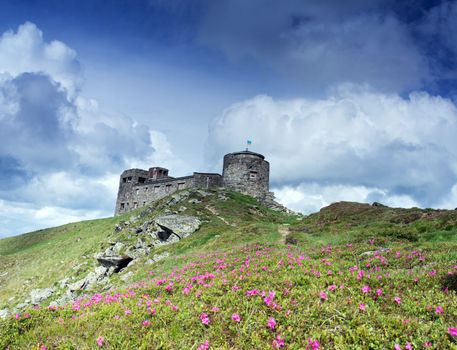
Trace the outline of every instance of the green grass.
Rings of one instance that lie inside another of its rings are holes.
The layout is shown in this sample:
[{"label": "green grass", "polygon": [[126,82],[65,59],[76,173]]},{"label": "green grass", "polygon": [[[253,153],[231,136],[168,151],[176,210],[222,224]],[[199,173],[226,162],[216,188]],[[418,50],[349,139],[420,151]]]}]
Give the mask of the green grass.
[{"label": "green grass", "polygon": [[101,243],[112,231],[114,226],[122,218],[106,218],[108,219],[93,220],[69,224],[54,228],[39,231],[0,240],[0,264],[2,268],[2,273],[0,279],[0,308],[11,304],[8,300],[14,297],[14,302],[19,303],[26,299],[32,289],[49,287],[66,276],[73,273],[72,267],[87,259],[81,257],[86,256],[92,256]]},{"label": "green grass", "polygon": [[[456,232],[457,212],[377,207],[354,203],[338,203],[304,218],[269,210],[254,199],[234,192],[223,192],[228,200],[217,200],[222,192],[212,192],[205,197],[194,191],[190,196],[202,201],[196,204],[178,203],[170,206],[168,197],[156,203],[153,210],[141,209],[121,217],[76,223],[0,241],[0,261],[8,273],[7,288],[0,289],[0,300],[5,306],[12,295],[26,295],[33,288],[50,286],[64,276],[74,273],[72,267],[80,261],[87,261],[87,269],[97,265],[91,255],[115,241],[134,242],[138,237],[128,229],[160,215],[186,207],[182,214],[198,216],[202,221],[200,229],[192,235],[174,244],[155,249],[152,254],[168,251],[171,256],[153,265],[142,265],[145,258],[128,269],[135,273],[132,286],[126,287],[117,276],[113,278],[114,290],[110,291],[111,297],[89,295],[81,302],[56,310],[32,310],[0,323],[0,347],[15,349],[39,349],[40,345],[61,349],[96,349],[99,336],[104,338],[103,349],[196,349],[207,340],[212,349],[272,349],[280,336],[288,349],[306,349],[310,341],[319,341],[322,349],[393,349],[394,345],[411,343],[414,349],[424,348],[425,341],[432,343],[431,349],[457,349],[457,340],[448,333],[448,328],[457,326],[457,294],[452,288],[453,276],[457,276],[457,245]],[[276,292],[274,300],[278,307],[269,306],[260,296],[247,297],[246,292],[254,289]],[[114,231],[115,224],[127,221],[132,216],[137,216],[136,222],[119,233]],[[266,321],[273,316],[278,323],[275,329],[266,328]],[[208,314],[211,321],[206,327],[200,320],[201,314]],[[376,254],[362,254],[382,248],[390,250]],[[239,324],[231,319],[233,312],[241,316]],[[365,284],[371,287],[368,295],[360,291]],[[284,231],[293,245],[284,245]],[[375,296],[376,289],[383,289],[382,297]],[[199,283],[198,279],[209,274],[214,275]],[[438,306],[445,310],[440,315],[434,311]],[[318,295],[325,291],[328,296],[325,301]],[[396,296],[402,298],[399,305],[393,300]],[[359,310],[359,304],[366,305],[366,311]],[[364,274],[360,280],[356,277],[361,270]],[[451,289],[444,292],[445,282]],[[25,279],[31,281],[22,288]],[[358,271],[352,272],[348,268],[355,267]],[[328,291],[333,284],[337,289]],[[190,284],[192,290],[184,292]]]}]

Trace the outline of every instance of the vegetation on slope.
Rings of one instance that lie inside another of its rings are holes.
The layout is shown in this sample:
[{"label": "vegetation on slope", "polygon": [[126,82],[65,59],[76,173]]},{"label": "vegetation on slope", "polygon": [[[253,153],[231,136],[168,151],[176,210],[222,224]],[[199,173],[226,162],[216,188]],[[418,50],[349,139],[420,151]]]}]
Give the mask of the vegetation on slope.
[{"label": "vegetation on slope", "polygon": [[[0,309],[21,303],[28,298],[32,289],[52,287],[59,288],[59,281],[67,277],[77,279],[99,264],[93,257],[95,253],[118,241],[125,243],[133,243],[139,237],[128,229],[117,232],[114,227],[133,220],[136,227],[160,215],[175,213],[198,216],[203,223],[198,233],[173,245],[155,249],[154,255],[166,251],[174,257],[208,249],[220,249],[239,242],[254,242],[261,238],[264,242],[277,240],[277,224],[296,221],[295,217],[273,211],[261,206],[254,198],[234,192],[218,191],[207,192],[203,191],[191,191],[190,199],[195,200],[195,204],[172,199],[179,197],[179,193],[161,200],[152,207],[143,208],[117,217],[73,223],[54,228],[38,231],[0,240],[0,263],[2,267],[0,275]],[[142,263],[128,269],[136,273],[135,280],[147,276]],[[166,269],[172,267],[174,263],[172,257],[163,263]],[[112,281],[114,286],[125,284],[115,277]]]},{"label": "vegetation on slope", "polygon": [[[427,217],[428,211],[413,210],[408,211],[349,203],[336,204],[301,220],[295,216],[270,211],[251,198],[230,192],[227,200],[218,200],[220,194],[215,193],[181,211],[202,217],[204,224],[195,234],[167,248],[171,256],[146,270],[144,265],[135,264],[133,268],[139,281],[126,288],[84,297],[65,307],[31,309],[0,323],[0,347],[9,348],[114,349],[127,348],[150,349],[251,349],[285,348],[290,349],[457,349],[457,241],[452,226],[455,221],[455,211],[432,212],[433,217]],[[163,203],[144,217],[166,210],[180,209]],[[421,215],[418,219],[406,221],[400,218],[417,211]],[[111,240],[116,233],[111,232],[105,238]],[[283,238],[293,244],[285,246]],[[404,232],[415,232],[412,237]]]}]

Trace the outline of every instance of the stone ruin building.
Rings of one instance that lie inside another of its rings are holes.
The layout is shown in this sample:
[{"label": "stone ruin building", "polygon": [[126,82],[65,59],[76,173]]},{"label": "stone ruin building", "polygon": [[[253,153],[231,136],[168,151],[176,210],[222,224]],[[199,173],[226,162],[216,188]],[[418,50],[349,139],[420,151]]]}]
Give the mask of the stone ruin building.
[{"label": "stone ruin building", "polygon": [[115,211],[115,216],[146,205],[179,190],[192,188],[203,189],[218,188],[222,187],[239,192],[250,195],[262,201],[272,200],[273,194],[269,192],[269,163],[263,155],[246,150],[239,152],[229,153],[224,156],[222,175],[215,173],[206,173],[194,172],[193,175],[181,177],[170,177],[168,169],[160,167],[153,167],[148,170],[132,169],[125,170],[121,175]]}]

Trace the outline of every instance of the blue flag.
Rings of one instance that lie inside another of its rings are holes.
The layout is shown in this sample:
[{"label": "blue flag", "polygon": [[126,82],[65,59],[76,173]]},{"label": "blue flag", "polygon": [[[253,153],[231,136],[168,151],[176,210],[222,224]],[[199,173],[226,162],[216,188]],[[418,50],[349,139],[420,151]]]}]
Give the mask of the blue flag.
[{"label": "blue flag", "polygon": [[251,140],[247,140],[247,145],[251,145],[252,143],[252,141]]}]

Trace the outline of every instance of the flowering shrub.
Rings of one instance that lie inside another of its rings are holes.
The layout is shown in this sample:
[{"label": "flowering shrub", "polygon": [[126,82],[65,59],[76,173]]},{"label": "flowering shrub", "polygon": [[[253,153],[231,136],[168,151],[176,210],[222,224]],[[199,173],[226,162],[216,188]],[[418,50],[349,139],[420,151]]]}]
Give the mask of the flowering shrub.
[{"label": "flowering shrub", "polygon": [[389,249],[367,255],[360,254],[373,248],[373,241],[310,248],[290,247],[268,244],[255,244],[197,256],[190,262],[167,273],[156,275],[133,285],[127,290],[84,297],[64,307],[33,309],[23,314],[18,314],[0,323],[0,348],[86,348],[127,349],[131,348],[198,349],[224,348],[245,349],[343,349],[348,348],[399,349],[457,349],[457,297],[455,292],[443,289],[439,283],[443,275],[456,273],[455,262],[446,259],[447,251],[438,245],[423,251],[414,246],[396,244]]}]

